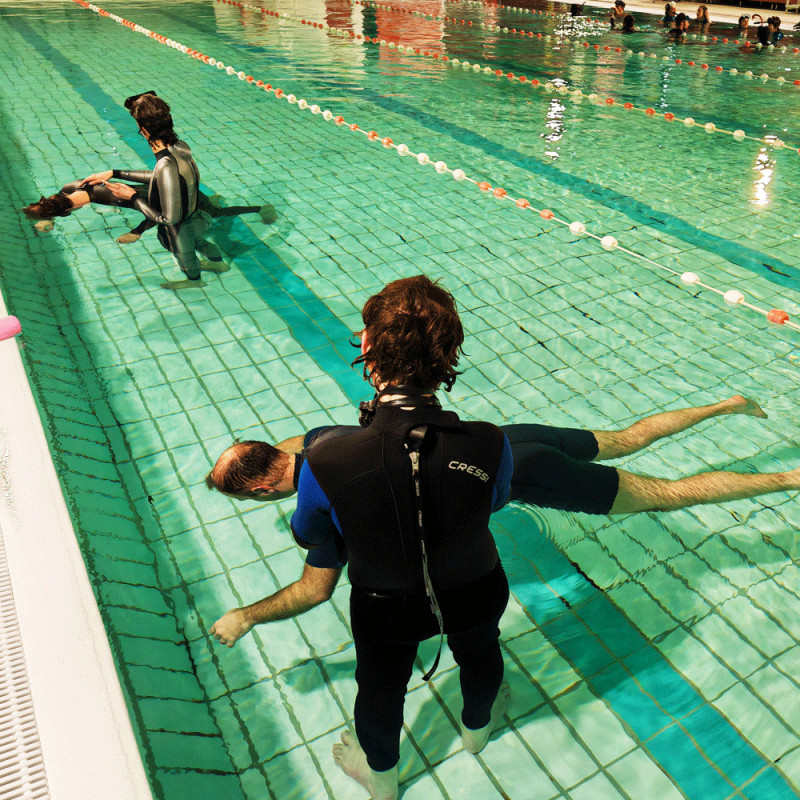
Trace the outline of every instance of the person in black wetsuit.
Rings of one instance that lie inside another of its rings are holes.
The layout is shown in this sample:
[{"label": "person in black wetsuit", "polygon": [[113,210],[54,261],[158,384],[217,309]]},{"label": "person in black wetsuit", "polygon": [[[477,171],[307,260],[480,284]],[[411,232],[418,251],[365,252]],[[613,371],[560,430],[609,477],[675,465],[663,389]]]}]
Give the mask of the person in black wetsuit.
[{"label": "person in black wetsuit", "polygon": [[366,302],[362,314],[365,326],[359,359],[379,395],[373,421],[364,429],[320,442],[309,450],[298,477],[298,505],[291,524],[297,541],[310,548],[341,536],[347,548],[351,589],[350,613],[357,658],[356,680],[358,685],[354,714],[357,739],[347,732],[334,748],[334,761],[378,800],[397,798],[399,746],[405,692],[419,642],[436,634],[445,635],[460,669],[464,710],[462,716],[464,746],[476,753],[482,748],[508,705],[508,689],[501,690],[503,670],[498,624],[508,599],[508,586],[488,524],[490,514],[507,502],[511,469],[510,447],[504,434],[490,423],[464,422],[440,407],[434,393],[441,384],[452,387],[464,334],[451,295],[423,276],[393,282]]},{"label": "person in black wetsuit", "polygon": [[[203,236],[210,226],[211,215],[198,205],[199,174],[188,145],[175,135],[169,106],[152,91],[126,99],[125,103],[156,156],[156,165],[152,171],[109,170],[89,176],[83,183],[91,185],[104,184],[118,200],[129,202],[149,220],[157,225],[159,242],[171,253],[186,276],[184,280],[163,283],[162,288],[172,289],[197,288],[205,285],[201,279],[201,271],[224,272],[228,269],[215,245],[204,240]],[[146,197],[130,184],[108,183],[111,177],[148,185]],[[200,263],[195,251],[201,252],[209,260]]]},{"label": "person in black wetsuit", "polygon": [[[82,207],[92,204],[129,208],[135,208],[132,200],[121,200],[114,195],[106,183],[89,184],[82,180],[76,180],[65,185],[55,194],[48,197],[43,196],[37,201],[22,209],[27,217],[41,221],[34,226],[40,231],[52,230],[52,220],[57,217],[65,217]],[[198,209],[207,213],[213,219],[250,214],[259,214],[263,222],[270,223],[276,220],[275,208],[271,204],[259,205],[218,206],[214,204],[210,198],[198,189],[197,200]],[[136,227],[115,239],[123,245],[137,241],[144,232],[157,225],[146,217]],[[148,190],[148,184],[129,184],[139,194],[146,197]]]},{"label": "person in black wetsuit", "polygon": [[[749,415],[763,418],[767,416],[755,401],[736,395],[726,400],[705,406],[668,411],[644,418],[625,429],[616,431],[595,431],[552,427],[538,424],[512,424],[499,427],[510,440],[513,462],[510,502],[584,513],[627,513],[651,509],[674,509],[701,502],[717,502],[721,499],[711,486],[697,487],[698,476],[673,482],[648,478],[594,463],[634,454],[660,439],[685,430],[705,420],[726,415]],[[314,429],[273,446],[265,442],[243,441],[226,448],[205,480],[208,487],[240,500],[268,501],[287,497],[294,494],[305,453],[317,443],[359,430],[354,426],[329,426]],[[250,606],[228,610],[210,629],[221,643],[231,647],[255,625],[299,615],[330,598],[347,561],[346,550],[333,546],[333,541],[309,552],[300,579]],[[777,478],[769,480],[764,492],[778,490]],[[761,492],[757,480],[745,489]],[[618,486],[622,474],[622,497]]]}]

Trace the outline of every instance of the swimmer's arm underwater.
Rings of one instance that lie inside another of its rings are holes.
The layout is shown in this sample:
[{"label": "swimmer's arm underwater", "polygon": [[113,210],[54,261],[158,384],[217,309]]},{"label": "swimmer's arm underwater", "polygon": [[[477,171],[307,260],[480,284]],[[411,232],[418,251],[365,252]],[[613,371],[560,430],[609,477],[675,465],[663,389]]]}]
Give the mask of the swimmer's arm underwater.
[{"label": "swimmer's arm underwater", "polygon": [[306,564],[300,579],[269,596],[249,606],[232,609],[215,622],[209,632],[223,644],[232,647],[236,641],[251,630],[254,625],[286,619],[299,615],[330,599],[342,571],[341,569],[317,568]]}]

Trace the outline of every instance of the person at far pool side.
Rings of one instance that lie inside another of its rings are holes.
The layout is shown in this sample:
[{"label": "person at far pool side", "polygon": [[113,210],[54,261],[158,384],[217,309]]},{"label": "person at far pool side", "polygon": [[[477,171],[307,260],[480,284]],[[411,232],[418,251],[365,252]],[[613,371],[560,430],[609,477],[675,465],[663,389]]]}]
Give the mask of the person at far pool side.
[{"label": "person at far pool side", "polygon": [[687,31],[689,27],[690,18],[684,13],[679,13],[674,20],[674,26],[668,33],[668,38],[672,40],[680,41]]},{"label": "person at far pool side", "polygon": [[697,7],[695,22],[701,29],[705,29],[710,24],[710,20],[708,12],[708,9],[706,5],[701,5]]},{"label": "person at far pool side", "polygon": [[666,25],[672,24],[675,18],[677,11],[677,7],[675,3],[670,1],[665,4],[665,13],[663,18],[662,23]]},{"label": "person at far pool side", "polygon": [[741,38],[746,38],[748,34],[749,30],[749,26],[750,16],[746,14],[739,16],[738,23],[738,33]]},{"label": "person at far pool side", "polygon": [[609,18],[610,28],[614,29],[617,25],[618,22],[621,28],[625,13],[625,9],[626,3],[622,0],[615,0],[614,6],[609,13]]}]

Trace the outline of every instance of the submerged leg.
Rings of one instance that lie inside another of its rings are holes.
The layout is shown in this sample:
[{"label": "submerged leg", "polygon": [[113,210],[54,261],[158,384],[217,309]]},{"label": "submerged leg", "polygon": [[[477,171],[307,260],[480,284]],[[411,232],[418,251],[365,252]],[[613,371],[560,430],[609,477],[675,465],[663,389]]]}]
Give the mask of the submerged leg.
[{"label": "submerged leg", "polygon": [[632,454],[648,446],[657,440],[680,432],[712,417],[731,414],[743,414],[766,419],[766,414],[755,401],[739,395],[735,395],[728,399],[711,405],[681,409],[657,414],[639,420],[626,429],[618,431],[593,431],[599,450],[594,460],[600,461]]}]

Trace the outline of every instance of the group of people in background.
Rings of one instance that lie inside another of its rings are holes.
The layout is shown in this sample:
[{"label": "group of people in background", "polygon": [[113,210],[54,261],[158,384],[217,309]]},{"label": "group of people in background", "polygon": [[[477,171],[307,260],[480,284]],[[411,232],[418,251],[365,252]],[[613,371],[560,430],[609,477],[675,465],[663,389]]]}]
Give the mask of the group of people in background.
[{"label": "group of people in background", "polygon": [[[661,24],[670,27],[668,38],[679,40],[688,30],[691,25],[697,26],[701,31],[706,30],[711,23],[707,6],[699,4],[694,20],[686,13],[678,12],[676,3],[671,0],[666,3]],[[766,21],[756,13],[751,19],[758,18],[759,24],[755,29],[759,43],[764,46],[775,45],[783,39],[785,35],[780,31],[781,21],[778,16],[771,16]],[[623,34],[636,32],[634,16],[626,11],[626,0],[616,0],[608,15],[611,30],[620,30]],[[751,15],[743,14],[738,21],[738,30],[741,37],[746,38],[750,29]]]}]

